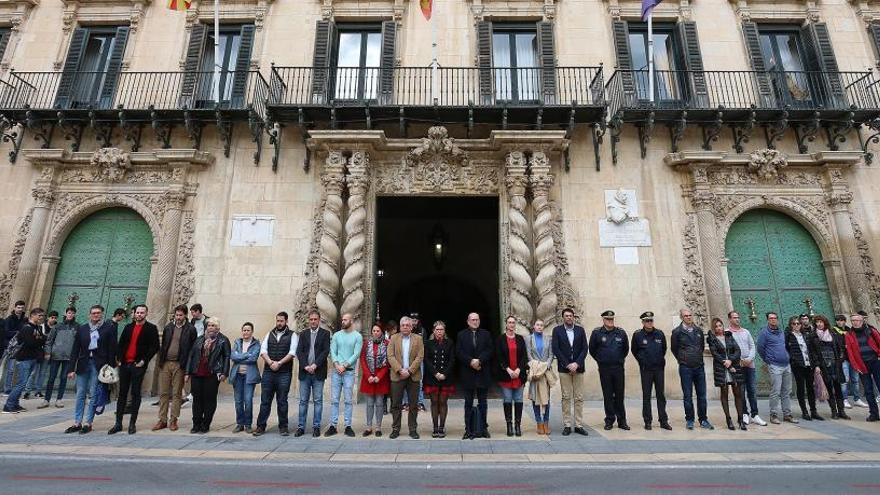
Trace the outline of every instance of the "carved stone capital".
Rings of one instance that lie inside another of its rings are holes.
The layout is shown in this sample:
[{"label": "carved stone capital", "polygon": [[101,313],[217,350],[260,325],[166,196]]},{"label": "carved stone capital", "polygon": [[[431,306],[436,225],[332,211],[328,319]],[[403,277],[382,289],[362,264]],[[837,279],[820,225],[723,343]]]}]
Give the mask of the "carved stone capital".
[{"label": "carved stone capital", "polygon": [[849,191],[834,191],[826,194],[826,200],[828,204],[833,210],[846,209],[853,200],[853,194]]},{"label": "carved stone capital", "polygon": [[788,167],[788,161],[786,155],[779,151],[774,149],[764,149],[755,151],[750,154],[750,160],[747,166],[748,171],[756,175],[760,179],[767,181],[775,180],[780,174],[783,168]]},{"label": "carved stone capital", "polygon": [[31,194],[35,201],[34,206],[38,208],[50,208],[55,199],[56,195],[51,189],[39,187],[35,187],[31,192]]},{"label": "carved stone capital", "polygon": [[698,210],[711,210],[716,200],[716,195],[710,191],[704,190],[693,191],[691,199],[693,206]]}]

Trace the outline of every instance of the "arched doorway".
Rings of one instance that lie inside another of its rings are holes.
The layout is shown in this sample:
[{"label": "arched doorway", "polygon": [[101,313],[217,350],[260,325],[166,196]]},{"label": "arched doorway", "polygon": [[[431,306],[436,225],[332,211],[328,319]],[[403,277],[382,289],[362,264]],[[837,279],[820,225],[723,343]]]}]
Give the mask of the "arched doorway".
[{"label": "arched doorway", "polygon": [[[763,327],[765,313],[769,311],[777,312],[782,320],[808,311],[806,299],[810,299],[814,313],[832,316],[833,309],[821,253],[811,234],[797,221],[781,212],[765,209],[747,211],[730,226],[725,243],[733,307],[740,313],[743,323],[753,329]],[[754,313],[747,302],[751,298],[754,302]],[[748,317],[756,313],[757,317],[753,322]]]},{"label": "arched doorway", "polygon": [[60,254],[60,260],[55,276],[49,307],[62,314],[74,293],[77,297],[76,306],[80,311],[79,320],[86,321],[83,309],[95,304],[102,304],[110,314],[117,307],[127,308],[135,304],[145,302],[148,288],[153,250],[153,237],[149,226],[139,214],[127,208],[107,208],[94,213],[83,220],[73,229],[65,241]]}]

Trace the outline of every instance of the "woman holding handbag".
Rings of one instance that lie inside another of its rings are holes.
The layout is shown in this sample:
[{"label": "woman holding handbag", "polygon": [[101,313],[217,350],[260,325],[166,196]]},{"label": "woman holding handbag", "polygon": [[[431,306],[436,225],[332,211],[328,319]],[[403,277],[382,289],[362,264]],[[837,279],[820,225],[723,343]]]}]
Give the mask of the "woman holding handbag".
[{"label": "woman holding handbag", "polygon": [[529,372],[528,377],[528,397],[531,401],[539,435],[550,435],[549,419],[550,411],[550,393],[557,380],[556,369],[551,365],[554,358],[550,337],[544,334],[544,322],[540,319],[535,321],[531,335],[526,339]]},{"label": "woman holding handbag", "polygon": [[745,378],[740,365],[741,351],[731,331],[725,330],[722,321],[718,318],[712,318],[712,329],[707,340],[708,346],[713,358],[713,374],[715,386],[719,387],[721,404],[726,417],[727,426],[729,430],[735,430],[729,411],[729,387],[733,390],[737,421],[740,430],[748,430],[743,420],[743,387]]},{"label": "woman holding handbag", "polygon": [[790,359],[791,370],[796,384],[796,394],[801,410],[803,419],[808,421],[815,420],[821,421],[825,419],[819,415],[816,409],[815,384],[815,370],[820,369],[817,357],[818,353],[815,342],[811,337],[811,333],[802,332],[802,323],[796,315],[789,319],[789,324],[785,334],[785,343]]},{"label": "woman holding handbag", "polygon": [[851,418],[845,413],[842,385],[845,380],[842,368],[842,364],[846,356],[845,344],[843,337],[833,330],[828,319],[824,316],[819,315],[814,318],[815,335],[812,336],[818,353],[816,357],[820,367],[822,380],[827,390],[828,402],[831,412],[831,418],[848,420]]}]

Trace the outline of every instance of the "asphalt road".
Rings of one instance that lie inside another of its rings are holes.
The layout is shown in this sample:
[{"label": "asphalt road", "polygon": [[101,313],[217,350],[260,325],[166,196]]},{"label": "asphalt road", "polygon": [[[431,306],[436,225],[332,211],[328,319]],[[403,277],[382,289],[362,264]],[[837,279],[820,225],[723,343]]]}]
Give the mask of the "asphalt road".
[{"label": "asphalt road", "polygon": [[388,465],[365,456],[367,462],[322,464],[218,461],[191,459],[168,460],[151,458],[87,459],[66,456],[0,455],[0,494],[152,494],[300,493],[383,494],[406,493],[516,493],[709,494],[741,494],[746,493],[782,495],[812,493],[836,494],[843,493],[880,494],[879,463],[807,463],[772,466],[754,464],[722,465],[709,463],[665,465],[607,465],[485,464],[477,466],[438,464]]}]

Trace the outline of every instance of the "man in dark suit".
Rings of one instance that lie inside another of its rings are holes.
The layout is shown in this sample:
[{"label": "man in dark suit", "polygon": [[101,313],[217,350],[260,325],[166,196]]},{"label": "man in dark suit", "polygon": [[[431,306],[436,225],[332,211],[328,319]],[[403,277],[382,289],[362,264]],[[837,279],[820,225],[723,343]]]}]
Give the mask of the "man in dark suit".
[{"label": "man in dark suit", "polygon": [[159,342],[158,329],[155,324],[146,321],[148,310],[146,305],[140,304],[134,307],[133,321],[125,326],[120,337],[116,360],[119,365],[119,393],[117,404],[115,425],[109,430],[107,434],[114,434],[122,431],[122,420],[125,412],[130,390],[130,420],[128,430],[129,435],[136,433],[136,423],[141,402],[141,389],[148,365],[159,349]]},{"label": "man in dark suit", "polygon": [[[562,311],[563,324],[555,327],[552,334],[552,347],[553,353],[556,358],[562,397],[562,410],[564,427],[562,433],[565,436],[571,435],[573,423],[575,432],[584,436],[588,435],[583,422],[584,384],[585,361],[588,353],[588,344],[584,327],[575,324],[575,314],[571,308],[567,308]],[[572,423],[572,398],[574,403],[573,413],[574,421]]]},{"label": "man in dark suit", "polygon": [[[465,432],[462,439],[471,439],[480,437],[490,438],[487,423],[487,398],[488,390],[492,383],[491,360],[493,353],[492,338],[487,330],[480,328],[480,316],[476,313],[469,313],[467,320],[468,327],[458,334],[456,346],[456,358],[459,364],[459,370],[458,379],[464,395]],[[477,398],[479,415],[478,423],[474,425],[473,410],[473,405],[475,394]]]},{"label": "man in dark suit", "polygon": [[[92,431],[92,424],[95,415],[98,381],[98,373],[105,364],[115,365],[117,356],[117,334],[115,326],[112,321],[104,319],[104,308],[100,305],[94,305],[90,308],[88,324],[81,325],[78,329],[71,356],[71,370],[68,375],[69,379],[76,378],[76,400],[74,424],[66,429],[65,433],[79,432],[81,434],[86,434]],[[87,411],[85,411],[86,394],[92,397]],[[85,424],[83,424],[83,417],[85,413]]]},{"label": "man in dark suit", "polygon": [[308,328],[300,332],[299,338],[296,349],[296,358],[299,368],[300,395],[299,402],[298,427],[294,434],[295,438],[303,435],[308,411],[308,403],[311,397],[313,404],[313,437],[319,437],[320,433],[323,403],[323,394],[324,382],[327,376],[331,335],[329,331],[320,327],[321,317],[319,311],[313,310],[308,313]]}]

